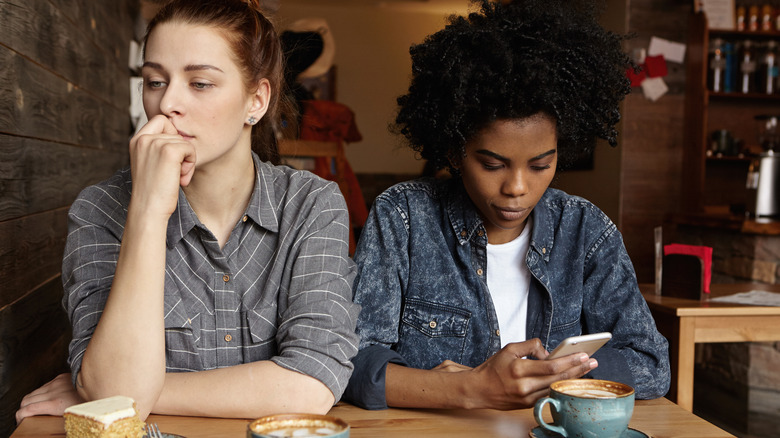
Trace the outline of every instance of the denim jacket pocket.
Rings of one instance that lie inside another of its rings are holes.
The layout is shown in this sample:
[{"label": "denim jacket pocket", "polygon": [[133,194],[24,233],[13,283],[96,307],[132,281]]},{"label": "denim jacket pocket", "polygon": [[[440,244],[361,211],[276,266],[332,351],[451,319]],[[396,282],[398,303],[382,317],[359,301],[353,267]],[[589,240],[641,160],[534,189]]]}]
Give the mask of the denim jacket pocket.
[{"label": "denim jacket pocket", "polygon": [[565,322],[558,322],[553,324],[550,331],[550,337],[547,341],[548,343],[548,347],[554,348],[556,346],[566,338],[572,336],[582,335],[583,331],[581,325],[581,321],[579,317],[575,317],[573,320],[569,320]]},{"label": "denim jacket pocket", "polygon": [[429,302],[417,299],[406,299],[403,309],[400,341],[398,345],[398,353],[402,355],[412,368],[429,369],[438,365],[445,360],[450,360],[461,363],[466,345],[466,339],[471,312],[456,307]]},{"label": "denim jacket pocket", "polygon": [[471,313],[455,307],[433,303],[415,299],[407,299],[403,311],[403,322],[430,337],[465,337],[468,324]]}]

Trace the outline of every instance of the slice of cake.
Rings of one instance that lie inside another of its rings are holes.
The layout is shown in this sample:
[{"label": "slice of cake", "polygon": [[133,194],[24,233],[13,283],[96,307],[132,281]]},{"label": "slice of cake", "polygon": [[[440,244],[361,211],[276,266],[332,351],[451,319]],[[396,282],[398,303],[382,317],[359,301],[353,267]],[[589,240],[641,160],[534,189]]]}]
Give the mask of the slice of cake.
[{"label": "slice of cake", "polygon": [[133,399],[125,396],[115,396],[71,406],[64,411],[66,438],[143,438],[145,423],[140,420]]}]

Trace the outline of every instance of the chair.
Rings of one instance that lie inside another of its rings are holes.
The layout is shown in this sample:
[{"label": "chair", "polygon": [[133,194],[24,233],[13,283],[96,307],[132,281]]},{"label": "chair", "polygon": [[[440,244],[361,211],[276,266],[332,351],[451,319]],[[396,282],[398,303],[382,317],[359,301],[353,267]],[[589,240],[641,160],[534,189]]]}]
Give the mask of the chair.
[{"label": "chair", "polygon": [[335,178],[343,194],[347,192],[346,181],[339,177],[344,174],[346,159],[342,146],[336,141],[323,141],[288,139],[280,139],[278,143],[279,154],[283,158],[287,157],[296,158],[326,158],[332,163],[335,168]]},{"label": "chair", "polygon": [[302,158],[330,158],[336,162],[337,171],[339,174],[339,167],[343,168],[346,159],[344,155],[343,149],[338,141],[321,141],[293,139],[280,139],[278,143],[279,154],[283,157]]}]

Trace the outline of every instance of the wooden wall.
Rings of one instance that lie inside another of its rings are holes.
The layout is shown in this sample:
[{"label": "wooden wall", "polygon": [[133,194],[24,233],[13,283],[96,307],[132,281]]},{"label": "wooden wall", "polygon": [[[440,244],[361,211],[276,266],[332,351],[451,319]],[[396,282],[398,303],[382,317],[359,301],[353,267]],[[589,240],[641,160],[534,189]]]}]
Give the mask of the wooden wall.
[{"label": "wooden wall", "polygon": [[130,133],[128,47],[137,13],[137,0],[0,0],[0,161],[0,437],[9,435],[15,427],[14,414],[23,396],[66,369],[67,344],[70,338],[70,324],[62,307],[61,262],[67,226],[66,214],[70,204],[82,188],[107,177],[128,162],[127,143]]},{"label": "wooden wall", "polygon": [[[638,87],[627,98],[623,108],[621,148],[620,230],[640,282],[654,282],[654,227],[662,225],[669,214],[679,211],[682,167],[684,99],[685,91],[685,64],[666,62],[669,73],[664,79],[670,91],[654,103],[646,98]],[[654,36],[685,44],[687,37],[687,19],[692,10],[692,2],[679,0],[628,0],[628,33],[636,35],[628,43],[628,48],[648,48],[650,39]]]}]

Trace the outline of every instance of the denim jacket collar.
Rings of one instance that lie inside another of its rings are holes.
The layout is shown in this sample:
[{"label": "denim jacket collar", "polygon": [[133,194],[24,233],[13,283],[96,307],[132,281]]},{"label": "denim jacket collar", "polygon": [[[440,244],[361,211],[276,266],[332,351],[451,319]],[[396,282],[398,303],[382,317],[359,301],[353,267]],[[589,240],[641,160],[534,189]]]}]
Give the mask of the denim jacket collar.
[{"label": "denim jacket collar", "polygon": [[[483,227],[483,221],[476,207],[468,195],[460,178],[454,178],[448,184],[449,188],[445,192],[445,202],[447,214],[454,234],[456,235],[461,246],[468,243],[476,232]],[[550,208],[535,208],[531,211],[534,218],[534,227],[532,231],[531,247],[545,262],[549,261],[550,254],[554,244],[554,229],[557,223],[552,217]],[[548,203],[549,194],[548,189],[537,204]]]},{"label": "denim jacket collar", "polygon": [[472,202],[465,189],[460,178],[454,178],[447,183],[449,189],[445,191],[445,202],[447,214],[454,234],[456,235],[461,246],[467,244],[475,233],[482,227],[483,223],[477,208]]},{"label": "denim jacket collar", "polygon": [[555,229],[559,221],[555,220],[551,214],[553,210],[548,204],[551,196],[550,190],[547,190],[537,204],[532,213],[534,218],[534,225],[530,247],[546,262],[550,262],[550,255],[554,246],[555,240]]}]

